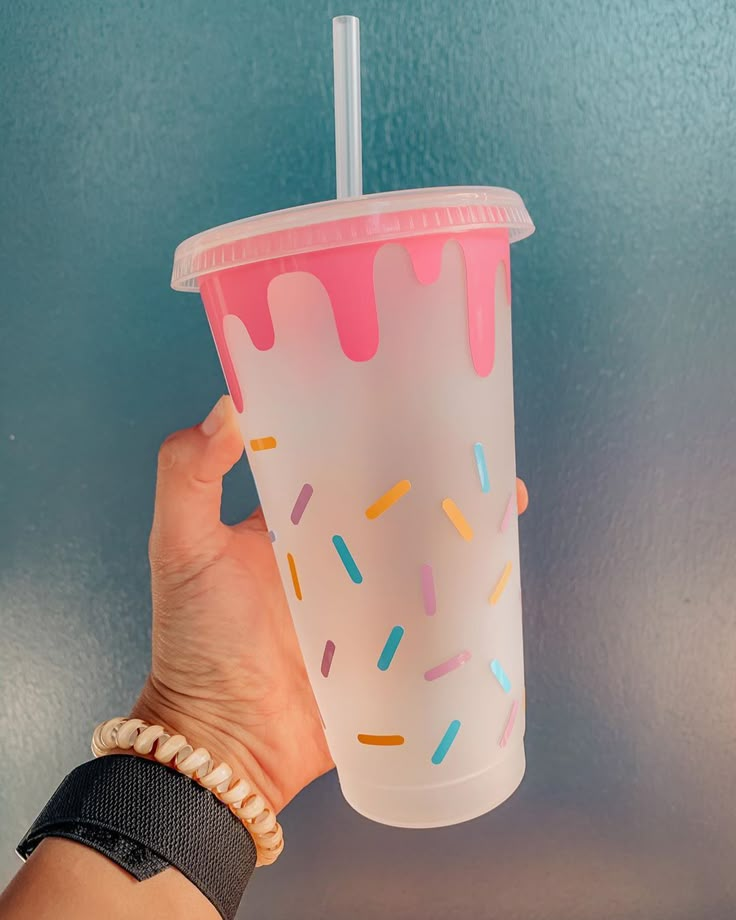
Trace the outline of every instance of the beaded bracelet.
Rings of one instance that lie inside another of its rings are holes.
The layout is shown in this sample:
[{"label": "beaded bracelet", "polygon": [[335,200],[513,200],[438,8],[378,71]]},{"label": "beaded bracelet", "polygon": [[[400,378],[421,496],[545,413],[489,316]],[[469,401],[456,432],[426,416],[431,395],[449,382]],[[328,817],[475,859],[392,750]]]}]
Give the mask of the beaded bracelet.
[{"label": "beaded bracelet", "polygon": [[194,749],[181,734],[170,735],[161,725],[150,725],[142,720],[117,717],[99,724],[93,734],[91,749],[95,757],[119,751],[133,750],[137,754],[154,759],[188,776],[210,791],[240,819],[251,835],[256,845],[258,859],[257,866],[272,865],[284,848],[283,832],[272,809],[249,781],[241,778],[233,782],[233,771],[227,763],[221,763],[215,768],[213,758],[205,748]]}]

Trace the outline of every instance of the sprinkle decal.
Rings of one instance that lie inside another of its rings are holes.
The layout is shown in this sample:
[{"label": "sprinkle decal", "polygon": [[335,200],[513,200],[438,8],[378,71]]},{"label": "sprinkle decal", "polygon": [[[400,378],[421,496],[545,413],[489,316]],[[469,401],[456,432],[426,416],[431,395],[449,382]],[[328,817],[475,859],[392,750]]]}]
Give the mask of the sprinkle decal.
[{"label": "sprinkle decal", "polygon": [[250,442],[251,449],[256,452],[274,449],[277,445],[277,440],[273,437],[263,437],[265,438],[253,439]]},{"label": "sprinkle decal", "polygon": [[335,650],[335,643],[331,640],[327,640],[325,644],[321,665],[321,673],[323,677],[327,678],[329,675]]},{"label": "sprinkle decal", "polygon": [[401,480],[385,493],[365,511],[366,517],[370,520],[374,520],[379,517],[411,490],[411,483],[407,480]]},{"label": "sprinkle decal", "polygon": [[349,576],[354,583],[359,584],[363,583],[363,577],[354,559],[347,546],[343,537],[339,535],[335,535],[332,539],[333,544]]},{"label": "sprinkle decal", "polygon": [[471,541],[473,537],[473,532],[468,522],[454,501],[449,498],[445,498],[442,503],[443,510],[458,532],[466,541]]},{"label": "sprinkle decal", "polygon": [[396,746],[405,744],[405,738],[401,735],[384,735],[358,734],[357,738],[360,743],[365,745],[386,746]]},{"label": "sprinkle decal", "polygon": [[474,452],[476,465],[482,493],[486,493],[490,492],[490,482],[483,444],[477,442],[474,446]]},{"label": "sprinkle decal", "polygon": [[402,626],[395,626],[391,631],[382,651],[377,663],[378,670],[387,671],[394,657],[405,631]]},{"label": "sprinkle decal", "polygon": [[458,720],[453,720],[450,724],[442,738],[433,755],[431,761],[434,765],[438,765],[442,763],[455,740],[462,723]]},{"label": "sprinkle decal", "polygon": [[290,553],[287,553],[287,559],[290,571],[293,586],[295,594],[298,600],[302,601],[302,593],[298,575],[294,558]]},{"label": "sprinkle decal", "polygon": [[509,498],[504,513],[500,527],[500,532],[505,533],[509,526],[513,514],[515,502],[515,494],[513,491]]},{"label": "sprinkle decal", "polygon": [[519,704],[518,700],[515,700],[512,705],[502,736],[499,742],[500,748],[505,748],[507,745],[511,736],[517,716],[519,708]]},{"label": "sprinkle decal", "polygon": [[462,652],[426,671],[424,675],[425,680],[432,681],[444,676],[454,670],[459,668],[468,662],[472,657],[471,652],[467,650],[463,650]]},{"label": "sprinkle decal", "polygon": [[433,569],[431,565],[427,564],[423,564],[421,568],[421,586],[424,608],[425,612],[427,616],[433,616],[436,612],[436,594],[434,580]]},{"label": "sprinkle decal", "polygon": [[512,562],[507,562],[499,579],[489,599],[491,605],[497,604],[501,597],[508,583],[512,569]]},{"label": "sprinkle decal", "polygon": [[490,669],[494,676],[506,694],[511,692],[511,683],[509,678],[499,661],[497,659],[493,659],[490,664]]},{"label": "sprinkle decal", "polygon": [[277,538],[277,535],[275,531],[271,530],[268,531],[268,536],[271,543],[275,543]]},{"label": "sprinkle decal", "polygon": [[310,483],[305,483],[302,488],[296,500],[291,513],[291,521],[294,525],[298,525],[313,494],[314,490]]}]

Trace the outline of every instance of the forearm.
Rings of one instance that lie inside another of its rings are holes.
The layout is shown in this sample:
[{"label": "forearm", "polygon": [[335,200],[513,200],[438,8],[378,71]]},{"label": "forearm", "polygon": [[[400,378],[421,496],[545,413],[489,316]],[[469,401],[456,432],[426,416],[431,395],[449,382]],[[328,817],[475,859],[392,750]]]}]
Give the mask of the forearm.
[{"label": "forearm", "polygon": [[149,916],[162,920],[179,920],[184,917],[194,920],[219,920],[218,912],[202,893],[176,869],[170,867],[144,882],[139,882],[105,856],[91,848],[63,838],[47,838],[37,848],[0,898],[0,920],[113,920],[137,920]]}]

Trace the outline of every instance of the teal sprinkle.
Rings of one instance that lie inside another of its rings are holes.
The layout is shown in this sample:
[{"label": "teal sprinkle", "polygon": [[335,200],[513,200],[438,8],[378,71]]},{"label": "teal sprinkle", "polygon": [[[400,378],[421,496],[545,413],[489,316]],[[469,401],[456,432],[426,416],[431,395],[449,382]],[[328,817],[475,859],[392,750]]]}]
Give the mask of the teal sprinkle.
[{"label": "teal sprinkle", "polygon": [[363,577],[342,536],[336,534],[332,539],[333,544],[349,576],[354,583],[359,584],[363,583]]},{"label": "teal sprinkle", "polygon": [[474,446],[474,451],[477,469],[482,492],[486,493],[490,492],[490,482],[483,444],[477,442]]},{"label": "teal sprinkle", "polygon": [[498,660],[497,659],[493,659],[490,664],[490,668],[503,690],[507,693],[511,693],[511,681]]},{"label": "teal sprinkle", "polygon": [[380,656],[377,663],[377,667],[382,671],[386,671],[389,667],[392,661],[405,632],[403,626],[395,626],[391,631]]},{"label": "teal sprinkle", "polygon": [[450,724],[432,757],[431,762],[435,765],[441,764],[455,740],[462,723],[458,720],[453,720]]}]

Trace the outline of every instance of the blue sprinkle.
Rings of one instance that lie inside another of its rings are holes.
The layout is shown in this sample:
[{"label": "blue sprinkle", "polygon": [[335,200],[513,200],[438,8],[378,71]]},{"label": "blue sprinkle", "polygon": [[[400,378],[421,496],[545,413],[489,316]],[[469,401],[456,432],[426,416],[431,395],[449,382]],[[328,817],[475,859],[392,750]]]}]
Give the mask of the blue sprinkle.
[{"label": "blue sprinkle", "polygon": [[277,538],[275,531],[269,529],[268,533],[269,539],[271,543],[275,542]]},{"label": "blue sprinkle", "polygon": [[493,659],[490,664],[490,668],[503,690],[507,693],[511,693],[511,682],[509,678],[500,663],[497,659]]},{"label": "blue sprinkle", "polygon": [[382,671],[386,671],[389,667],[392,661],[405,632],[403,626],[395,626],[391,631],[380,656],[377,663],[377,667]]},{"label": "blue sprinkle", "polygon": [[431,760],[434,765],[441,764],[453,743],[461,726],[460,720],[453,720],[450,724],[432,757]]},{"label": "blue sprinkle", "polygon": [[482,492],[486,493],[490,492],[490,484],[488,472],[483,445],[477,442],[474,446],[474,451],[477,469],[479,477]]},{"label": "blue sprinkle", "polygon": [[359,584],[363,583],[363,577],[342,536],[336,534],[332,539],[333,544],[349,576],[354,583]]}]

